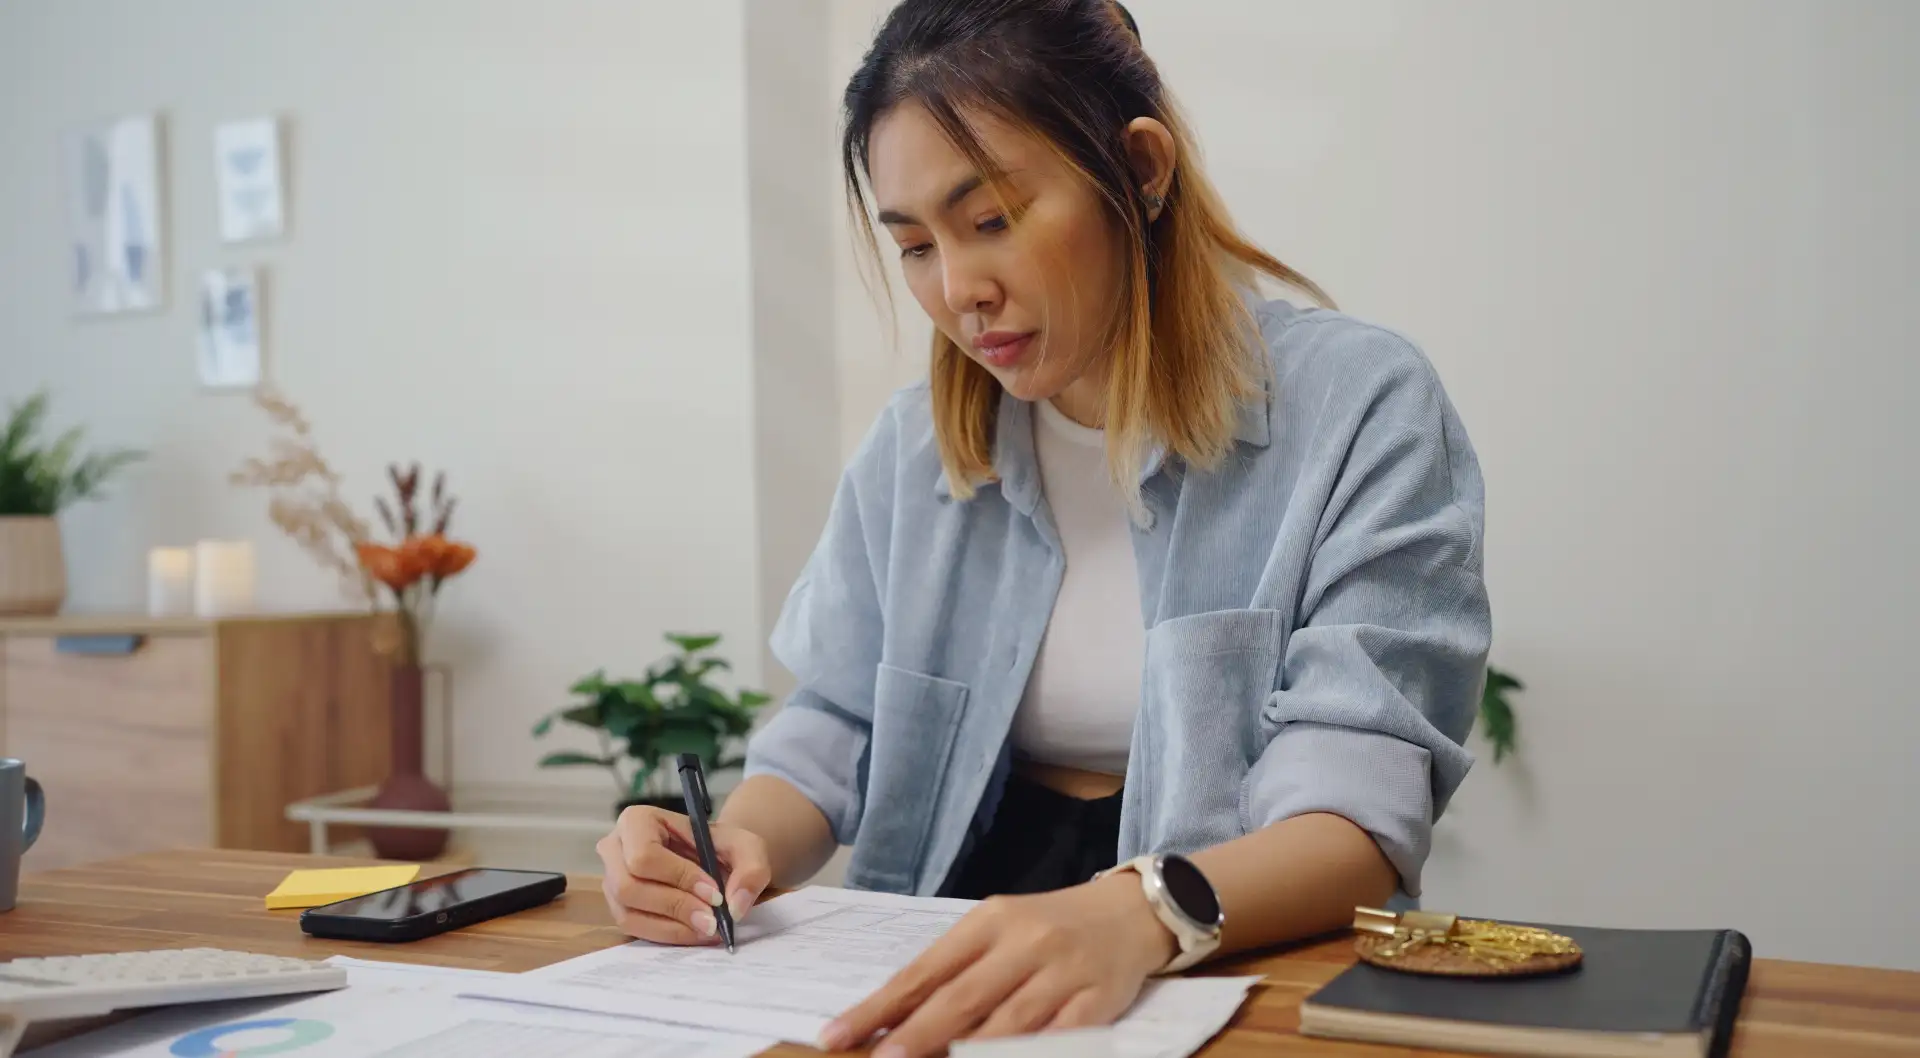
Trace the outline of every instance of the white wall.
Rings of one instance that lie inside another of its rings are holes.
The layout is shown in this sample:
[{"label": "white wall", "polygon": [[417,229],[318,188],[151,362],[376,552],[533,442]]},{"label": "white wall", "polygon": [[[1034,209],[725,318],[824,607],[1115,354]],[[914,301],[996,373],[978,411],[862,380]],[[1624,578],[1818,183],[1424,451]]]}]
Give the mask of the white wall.
[{"label": "white wall", "polygon": [[[1198,126],[1210,170],[1256,239],[1324,284],[1348,311],[1406,330],[1430,352],[1463,414],[1488,476],[1489,574],[1497,630],[1495,660],[1529,682],[1519,701],[1522,757],[1496,768],[1485,754],[1447,817],[1429,876],[1429,907],[1597,924],[1743,927],[1763,955],[1920,967],[1912,879],[1920,875],[1919,716],[1910,669],[1920,558],[1912,546],[1916,485],[1920,246],[1920,74],[1905,44],[1920,38],[1920,7],[1900,0],[1830,4],[1798,0],[1540,4],[1525,0],[1439,4],[1374,0],[1129,0],[1148,49]],[[886,351],[869,309],[841,316],[843,438],[857,437],[894,381],[922,358],[921,329],[898,354]],[[835,26],[838,77],[850,71],[884,2],[843,0]],[[866,305],[843,258],[842,306]]]},{"label": "white wall", "polygon": [[[457,665],[456,767],[461,781],[608,784],[602,775],[538,773],[531,720],[561,702],[573,676],[601,665],[633,672],[664,652],[663,630],[721,631],[743,681],[759,681],[761,652],[743,18],[742,2],[441,0],[255,4],[234,0],[65,0],[0,7],[0,398],[50,385],[59,421],[88,423],[98,439],[149,446],[154,457],[104,502],[66,516],[74,608],[115,609],[142,605],[145,548],[206,535],[247,535],[262,545],[262,601],[278,609],[339,605],[333,583],[266,522],[264,496],[230,489],[226,472],[263,447],[264,419],[243,397],[199,392],[193,371],[194,289],[201,269],[250,261],[267,267],[270,374],[315,422],[325,455],[346,473],[350,493],[370,503],[386,461],[417,458],[446,469],[461,499],[455,530],[479,546],[479,562],[446,590],[435,654]],[[150,109],[167,119],[171,297],[162,313],[77,322],[66,314],[55,144],[62,129],[82,119]],[[284,244],[234,249],[217,243],[211,168],[213,124],[268,112],[289,118],[292,229]]]},{"label": "white wall", "polygon": [[811,553],[827,515],[841,467],[838,369],[835,354],[835,273],[827,266],[836,242],[836,216],[821,203],[833,184],[831,160],[820,146],[833,138],[833,112],[828,94],[829,0],[747,0],[746,81],[756,425],[755,439],[761,641],[768,692],[780,696],[791,690],[792,679],[772,656],[767,639],[795,579]]},{"label": "white wall", "polygon": [[913,303],[899,274],[897,254],[886,252],[891,243],[883,231],[875,230],[881,246],[878,260],[891,284],[891,302],[886,287],[862,283],[862,262],[868,251],[858,228],[849,223],[839,145],[842,97],[848,78],[856,70],[882,17],[893,7],[891,0],[833,0],[831,16],[829,98],[834,113],[833,138],[823,147],[832,165],[833,182],[827,206],[839,227],[834,243],[835,307],[835,351],[839,368],[840,437],[843,455],[851,455],[894,390],[925,375],[931,329],[926,317]]}]

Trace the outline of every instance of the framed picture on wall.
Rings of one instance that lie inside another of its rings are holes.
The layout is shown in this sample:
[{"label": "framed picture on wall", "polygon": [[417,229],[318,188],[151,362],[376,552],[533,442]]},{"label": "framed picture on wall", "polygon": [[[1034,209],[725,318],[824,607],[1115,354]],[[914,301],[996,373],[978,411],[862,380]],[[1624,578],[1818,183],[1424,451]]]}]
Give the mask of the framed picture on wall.
[{"label": "framed picture on wall", "polygon": [[262,340],[260,273],[253,267],[209,270],[202,278],[199,312],[198,372],[202,386],[217,389],[242,389],[256,387],[261,380]]},{"label": "framed picture on wall", "polygon": [[219,220],[222,239],[229,243],[278,238],[285,230],[285,209],[279,122],[271,117],[224,123],[215,129],[215,154]]},{"label": "framed picture on wall", "polygon": [[72,307],[83,315],[159,309],[164,301],[165,240],[160,167],[160,126],[156,115],[138,115],[107,120],[71,130],[62,138],[61,167],[68,223],[67,273]]}]

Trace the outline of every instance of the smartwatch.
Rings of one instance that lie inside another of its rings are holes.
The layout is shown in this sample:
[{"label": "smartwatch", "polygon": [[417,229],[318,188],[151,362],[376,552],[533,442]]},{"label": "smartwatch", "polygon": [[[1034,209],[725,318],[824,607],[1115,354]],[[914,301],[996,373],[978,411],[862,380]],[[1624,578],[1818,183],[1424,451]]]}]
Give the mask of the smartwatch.
[{"label": "smartwatch", "polygon": [[1177,854],[1141,855],[1100,873],[1096,878],[1131,870],[1139,875],[1146,900],[1160,922],[1173,934],[1179,949],[1174,958],[1156,973],[1163,974],[1177,972],[1200,962],[1219,948],[1224,914],[1212,885],[1190,860]]}]

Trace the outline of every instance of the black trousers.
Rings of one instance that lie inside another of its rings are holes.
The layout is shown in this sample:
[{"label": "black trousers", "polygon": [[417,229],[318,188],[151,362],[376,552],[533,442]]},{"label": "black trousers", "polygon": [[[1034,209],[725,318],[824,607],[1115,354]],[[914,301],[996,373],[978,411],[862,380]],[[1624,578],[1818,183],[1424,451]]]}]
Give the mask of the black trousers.
[{"label": "black trousers", "polygon": [[989,828],[976,838],[949,875],[945,895],[968,900],[995,895],[1044,892],[1080,884],[1116,863],[1121,799],[1121,793],[1094,800],[1073,798],[1015,774],[1010,776]]}]

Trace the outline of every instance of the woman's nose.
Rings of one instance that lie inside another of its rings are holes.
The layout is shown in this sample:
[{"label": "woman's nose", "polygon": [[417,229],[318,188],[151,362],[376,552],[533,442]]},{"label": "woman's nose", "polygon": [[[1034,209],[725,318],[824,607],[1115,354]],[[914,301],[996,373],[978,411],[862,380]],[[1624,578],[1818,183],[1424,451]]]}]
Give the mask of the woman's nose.
[{"label": "woman's nose", "polygon": [[959,314],[992,310],[999,300],[999,287],[990,274],[973,255],[960,252],[943,254],[943,291],[946,304],[950,311]]}]

